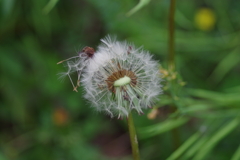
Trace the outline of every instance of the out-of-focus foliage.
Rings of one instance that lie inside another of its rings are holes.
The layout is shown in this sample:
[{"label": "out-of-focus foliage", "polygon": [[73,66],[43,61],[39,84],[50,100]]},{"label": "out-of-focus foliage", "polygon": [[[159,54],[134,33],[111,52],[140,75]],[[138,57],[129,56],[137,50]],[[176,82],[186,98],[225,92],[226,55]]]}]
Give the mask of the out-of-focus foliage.
[{"label": "out-of-focus foliage", "polygon": [[77,54],[84,46],[96,47],[100,39],[108,34],[116,34],[120,40],[127,39],[138,46],[142,45],[153,54],[154,58],[159,60],[162,66],[160,70],[163,74],[164,94],[160,96],[160,101],[150,110],[146,110],[143,116],[133,115],[139,132],[141,157],[148,160],[168,159],[197,160],[213,159],[222,160],[236,160],[240,158],[239,126],[240,102],[240,2],[236,0],[206,1],[201,0],[195,1],[189,0],[177,1],[175,18],[176,28],[176,65],[177,71],[173,73],[167,71],[168,26],[169,0],[151,1],[145,1],[144,6],[129,17],[125,15],[137,5],[138,1],[121,0],[82,0],[78,1],[74,0],[65,1],[61,0],[20,0],[0,0],[0,85],[1,89],[0,100],[0,160],[30,160],[35,159],[70,160],[121,159],[131,159],[130,148],[125,121],[112,119],[96,112],[90,108],[86,100],[82,99],[83,91],[77,93],[73,92],[69,80],[59,82],[57,74],[65,69],[63,65],[56,65],[57,62]]}]

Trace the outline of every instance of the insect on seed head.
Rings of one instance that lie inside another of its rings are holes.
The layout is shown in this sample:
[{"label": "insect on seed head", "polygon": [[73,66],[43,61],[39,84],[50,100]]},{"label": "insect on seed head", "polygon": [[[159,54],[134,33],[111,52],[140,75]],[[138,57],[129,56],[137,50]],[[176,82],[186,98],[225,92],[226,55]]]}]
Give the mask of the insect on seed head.
[{"label": "insect on seed head", "polygon": [[91,47],[85,46],[87,47],[84,47],[81,53],[78,54],[80,54],[84,53],[90,58],[92,58],[93,54],[94,56],[95,50]]}]

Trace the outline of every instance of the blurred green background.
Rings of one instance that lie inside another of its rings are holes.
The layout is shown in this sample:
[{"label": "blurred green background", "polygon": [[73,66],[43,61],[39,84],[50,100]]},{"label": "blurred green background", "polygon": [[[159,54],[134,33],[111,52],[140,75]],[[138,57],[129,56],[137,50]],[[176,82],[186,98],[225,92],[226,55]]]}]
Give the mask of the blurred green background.
[{"label": "blurred green background", "polygon": [[164,94],[159,97],[160,101],[151,109],[145,111],[145,115],[140,116],[133,114],[138,131],[141,156],[143,160],[179,159],[184,160],[240,160],[240,121],[239,117],[240,109],[240,1],[234,0],[209,1],[205,0],[185,0],[177,1],[175,18],[176,28],[176,63],[177,73],[168,73],[167,69],[168,37],[168,26],[169,0],[155,0],[148,3],[130,17],[125,16],[140,1],[134,0],[32,0],[0,0],[0,142],[0,160],[110,160],[114,159],[131,160],[131,149],[125,120],[113,119],[90,108],[87,101],[83,99],[82,89],[77,93],[72,91],[72,86],[68,79],[62,82],[58,80],[57,73],[64,71],[64,66],[55,64],[62,60],[73,56],[85,46],[90,46],[96,48],[102,38],[108,34],[117,35],[119,40],[127,40],[150,51],[155,59],[159,61],[163,67],[162,72],[166,72],[164,82]]}]

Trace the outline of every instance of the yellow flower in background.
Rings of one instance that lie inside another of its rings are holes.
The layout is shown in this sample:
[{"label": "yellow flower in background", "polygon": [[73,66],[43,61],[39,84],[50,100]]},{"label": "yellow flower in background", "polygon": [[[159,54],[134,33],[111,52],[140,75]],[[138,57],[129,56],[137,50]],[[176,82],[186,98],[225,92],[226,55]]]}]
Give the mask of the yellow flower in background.
[{"label": "yellow flower in background", "polygon": [[199,27],[199,29],[204,31],[208,31],[212,30],[216,22],[216,18],[214,13],[213,10],[212,10],[208,8],[203,8],[199,9],[195,15],[195,23],[198,29]]}]

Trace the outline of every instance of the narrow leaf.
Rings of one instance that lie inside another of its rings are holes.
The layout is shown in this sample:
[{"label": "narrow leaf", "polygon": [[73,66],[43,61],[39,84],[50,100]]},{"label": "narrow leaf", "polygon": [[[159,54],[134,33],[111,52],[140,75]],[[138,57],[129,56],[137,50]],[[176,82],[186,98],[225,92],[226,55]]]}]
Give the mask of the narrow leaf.
[{"label": "narrow leaf", "polygon": [[215,69],[210,76],[209,79],[210,80],[215,82],[215,84],[217,84],[224,78],[227,73],[233,69],[236,65],[240,63],[240,61],[239,50],[237,49],[235,50],[231,53],[224,57],[222,61],[220,62],[219,63]]},{"label": "narrow leaf", "polygon": [[133,8],[127,13],[127,16],[131,16],[133,14],[138,11],[150,2],[150,0],[140,0],[140,2]]},{"label": "narrow leaf", "polygon": [[166,159],[168,160],[174,160],[181,156],[186,150],[187,149],[198,139],[200,138],[201,134],[198,132],[193,135],[182,145],[174,152],[171,154],[169,158]]},{"label": "narrow leaf", "polygon": [[205,144],[194,158],[193,160],[200,160],[204,159],[207,154],[215,147],[218,142],[226,136],[238,126],[239,122],[238,118],[237,118],[233,120],[232,121],[221,128],[220,130],[216,131],[216,134],[211,137],[207,143],[205,143]]},{"label": "narrow leaf", "polygon": [[47,5],[43,8],[43,12],[44,14],[48,14],[54,7],[57,3],[59,1],[57,0],[50,0]]},{"label": "narrow leaf", "polygon": [[190,148],[188,150],[184,155],[182,159],[184,160],[188,159],[192,159],[190,158],[193,157],[198,150],[209,140],[209,138],[204,136],[205,137],[203,137],[200,139]]},{"label": "narrow leaf", "polygon": [[237,149],[231,159],[232,160],[239,160],[240,158],[240,145],[239,145],[238,149]]},{"label": "narrow leaf", "polygon": [[147,138],[160,134],[167,131],[171,130],[184,124],[188,121],[188,118],[181,117],[177,119],[169,119],[161,123],[160,123],[150,126],[139,129],[139,135],[140,139]]}]

